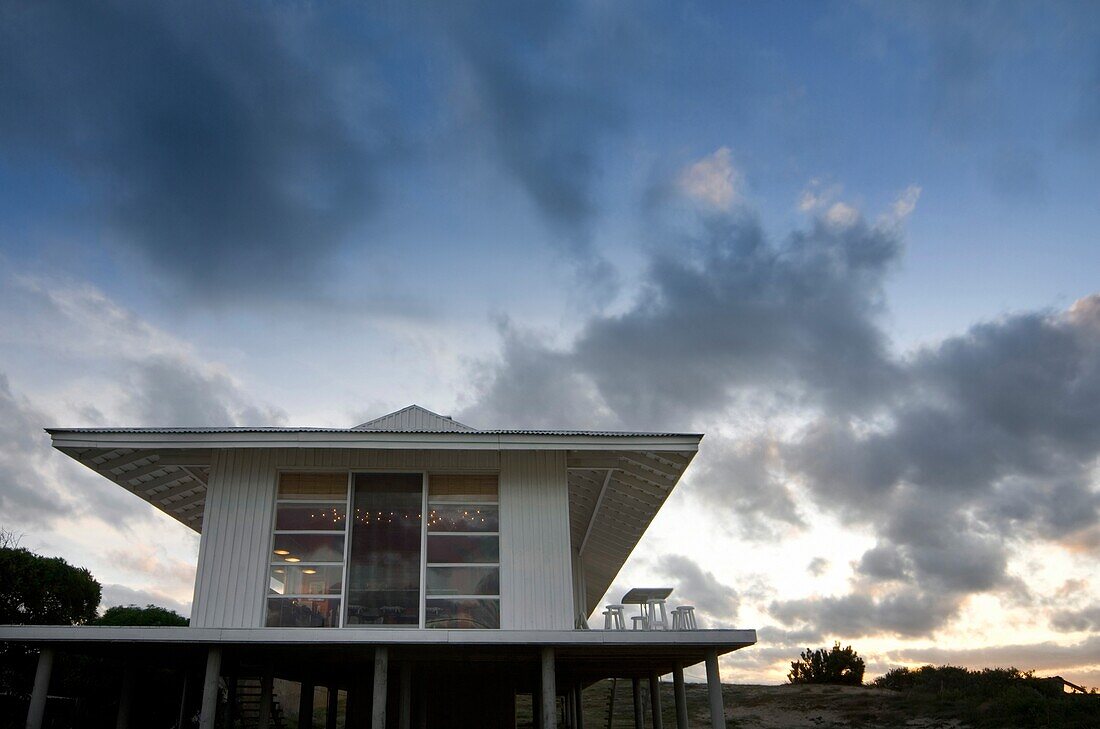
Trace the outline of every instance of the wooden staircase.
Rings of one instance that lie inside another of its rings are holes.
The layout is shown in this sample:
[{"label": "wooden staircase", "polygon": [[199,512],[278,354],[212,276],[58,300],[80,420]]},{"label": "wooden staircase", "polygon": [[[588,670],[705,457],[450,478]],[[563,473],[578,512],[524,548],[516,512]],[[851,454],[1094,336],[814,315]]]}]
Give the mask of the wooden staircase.
[{"label": "wooden staircase", "polygon": [[[259,723],[261,700],[261,683],[259,679],[251,678],[242,678],[237,680],[235,696],[236,700],[234,729],[258,729]],[[286,719],[277,695],[273,691],[270,715],[269,729],[287,729]]]}]

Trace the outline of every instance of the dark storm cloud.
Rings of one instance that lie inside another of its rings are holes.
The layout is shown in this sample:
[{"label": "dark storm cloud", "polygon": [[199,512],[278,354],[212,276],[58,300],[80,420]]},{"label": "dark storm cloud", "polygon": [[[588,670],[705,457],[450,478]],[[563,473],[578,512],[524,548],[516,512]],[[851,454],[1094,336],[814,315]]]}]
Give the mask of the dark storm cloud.
[{"label": "dark storm cloud", "polygon": [[[652,262],[638,305],[621,315],[594,318],[587,324],[568,353],[555,353],[534,339],[510,341],[503,362],[483,390],[474,411],[482,422],[499,422],[510,413],[543,420],[524,425],[550,425],[545,416],[527,405],[533,400],[586,397],[591,408],[610,410],[620,425],[632,428],[662,423],[669,427],[686,427],[703,415],[719,412],[747,394],[767,389],[782,396],[847,411],[862,407],[889,390],[897,373],[887,354],[886,339],[873,321],[881,309],[881,283],[901,251],[895,228],[870,226],[861,220],[845,227],[818,220],[809,230],[797,232],[778,245],[770,243],[754,218],[741,216],[713,217],[688,255],[660,255]],[[532,377],[529,388],[515,388],[525,363],[554,361],[555,376],[547,380]],[[564,383],[581,382],[585,387],[570,392],[561,387]],[[577,420],[552,424],[576,426]]]},{"label": "dark storm cloud", "polygon": [[1100,528],[1100,494],[1092,474],[1100,449],[1100,296],[1082,299],[1069,312],[1032,312],[1005,316],[901,358],[889,352],[880,321],[883,283],[901,251],[898,226],[888,220],[873,225],[857,217],[838,221],[827,213],[780,244],[770,244],[755,221],[743,212],[704,218],[692,242],[668,244],[654,258],[636,305],[615,316],[599,316],[586,323],[570,348],[551,349],[536,337],[509,330],[501,363],[485,379],[475,407],[479,422],[502,422],[507,414],[528,413],[542,420],[525,425],[572,426],[595,419],[602,425],[672,429],[715,420],[795,418],[805,424],[796,428],[763,428],[708,438],[685,486],[725,523],[736,520],[741,535],[770,542],[806,524],[805,504],[871,531],[877,544],[856,562],[851,594],[772,604],[771,613],[790,627],[827,632],[927,634],[950,622],[971,594],[996,592],[1013,601],[1035,599],[1008,567],[1012,547],[1038,539],[1077,549],[1095,549]]},{"label": "dark storm cloud", "polygon": [[1100,632],[1100,603],[1078,610],[1056,610],[1051,617],[1051,626],[1056,630],[1067,632],[1080,631]]},{"label": "dark storm cloud", "polygon": [[936,647],[910,648],[894,651],[888,654],[891,661],[911,663],[949,664],[979,667],[1016,665],[1021,668],[1040,670],[1062,669],[1070,667],[1083,667],[1096,665],[1100,658],[1100,636],[1093,636],[1081,642],[1071,645],[1062,645],[1051,642],[957,649]]},{"label": "dark storm cloud", "polygon": [[231,296],[245,288],[265,287],[309,277],[372,206],[378,160],[389,133],[380,111],[372,107],[368,58],[350,53],[339,33],[317,27],[322,11],[289,5],[275,11],[261,4],[108,2],[12,2],[0,11],[0,146],[5,156],[58,168],[84,183],[103,214],[110,238],[122,241],[151,264],[206,295]]},{"label": "dark storm cloud", "polygon": [[135,417],[134,425],[149,426],[266,426],[280,425],[287,417],[282,410],[255,404],[226,373],[204,367],[185,359],[168,355],[153,355],[130,365],[126,385],[127,398],[124,407]]},{"label": "dark storm cloud", "polygon": [[599,173],[600,151],[608,137],[625,122],[616,81],[621,82],[622,69],[634,55],[634,15],[581,3],[540,2],[526,3],[431,3],[433,16],[456,49],[466,71],[467,115],[487,134],[503,168],[522,186],[542,215],[581,252],[587,245],[587,230],[597,208],[591,187]]},{"label": "dark storm cloud", "polygon": [[683,603],[695,606],[696,617],[701,627],[735,624],[739,603],[739,595],[735,589],[719,581],[712,572],[705,570],[689,557],[677,554],[668,554],[659,558],[654,565],[655,571],[674,583],[676,597]]}]

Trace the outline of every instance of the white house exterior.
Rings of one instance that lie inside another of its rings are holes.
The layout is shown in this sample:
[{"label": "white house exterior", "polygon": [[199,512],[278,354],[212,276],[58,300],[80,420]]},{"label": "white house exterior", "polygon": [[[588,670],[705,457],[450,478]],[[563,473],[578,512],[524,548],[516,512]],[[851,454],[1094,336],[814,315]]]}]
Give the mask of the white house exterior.
[{"label": "white house exterior", "polygon": [[[695,455],[701,434],[523,430],[478,430],[414,405],[353,428],[113,428],[48,430],[57,448],[202,534],[190,626],[186,628],[0,627],[0,640],[37,644],[42,656],[27,726],[38,729],[54,651],[153,649],[167,661],[202,663],[201,727],[215,728],[219,683],[232,690],[240,677],[259,677],[267,700],[273,677],[302,682],[303,705],[312,701],[314,685],[347,692],[346,727],[514,726],[516,693],[536,695],[541,727],[557,726],[559,694],[574,708],[585,685],[606,677],[652,680],[672,672],[682,687],[683,666],[706,661],[712,690],[712,726],[724,726],[716,657],[756,642],[752,630],[631,631],[587,630],[587,621],[641,536]],[[567,708],[565,722],[578,727],[584,718]]]}]

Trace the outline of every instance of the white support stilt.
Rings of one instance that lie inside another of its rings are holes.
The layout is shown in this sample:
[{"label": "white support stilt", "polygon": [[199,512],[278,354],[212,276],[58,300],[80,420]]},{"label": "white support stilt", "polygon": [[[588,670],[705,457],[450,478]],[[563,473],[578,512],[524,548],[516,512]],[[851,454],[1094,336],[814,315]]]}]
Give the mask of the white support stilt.
[{"label": "white support stilt", "polygon": [[541,729],[556,729],[557,717],[557,701],[555,655],[553,647],[542,647],[541,652]]},{"label": "white support stilt", "polygon": [[116,717],[116,729],[128,729],[130,723],[130,719],[136,675],[134,667],[128,662],[122,673],[118,709]]},{"label": "white support stilt", "polygon": [[41,729],[43,720],[54,658],[54,649],[50,647],[43,647],[39,653],[34,683],[26,720],[26,729]]},{"label": "white support stilt", "polygon": [[576,729],[584,729],[583,695],[583,686],[578,682],[575,686],[575,698],[574,700],[576,708]]},{"label": "white support stilt", "polygon": [[216,713],[219,690],[218,686],[220,677],[222,653],[220,647],[212,646],[208,650],[201,705],[199,729],[215,729]]},{"label": "white support stilt", "polygon": [[337,729],[339,687],[335,684],[330,684],[327,688],[326,704],[325,725],[326,729]]},{"label": "white support stilt", "polygon": [[674,666],[673,676],[677,725],[677,729],[689,729],[689,723],[683,665],[678,663]]},{"label": "white support stilt", "polygon": [[634,723],[635,729],[644,729],[644,703],[641,691],[641,679],[636,677],[632,679],[632,687],[634,711]]},{"label": "white support stilt", "polygon": [[261,685],[259,711],[257,725],[258,729],[269,729],[271,721],[271,716],[273,701],[273,675],[270,670],[266,670],[261,679]]},{"label": "white support stilt", "polygon": [[719,669],[718,656],[716,651],[710,651],[706,658],[706,667],[711,723],[712,729],[726,729],[721,679]]},{"label": "white support stilt", "polygon": [[313,725],[314,695],[315,691],[315,687],[312,681],[302,681],[300,691],[298,718],[298,729],[312,729]]},{"label": "white support stilt", "polygon": [[373,697],[371,713],[371,729],[386,729],[387,708],[388,676],[388,649],[384,646],[377,646],[375,650],[373,691]]},{"label": "white support stilt", "polygon": [[411,714],[412,702],[411,698],[412,690],[412,664],[408,661],[403,661],[400,666],[400,696],[399,719],[399,729],[411,729]]},{"label": "white support stilt", "polygon": [[651,671],[649,679],[649,683],[651,706],[651,720],[653,729],[663,729],[663,719],[660,694],[660,687],[659,676],[655,671]]}]

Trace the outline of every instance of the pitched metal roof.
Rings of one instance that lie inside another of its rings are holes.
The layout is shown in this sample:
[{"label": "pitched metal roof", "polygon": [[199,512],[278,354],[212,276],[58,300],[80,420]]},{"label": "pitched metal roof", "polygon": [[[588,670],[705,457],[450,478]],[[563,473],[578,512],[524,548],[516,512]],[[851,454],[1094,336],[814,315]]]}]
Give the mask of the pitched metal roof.
[{"label": "pitched metal roof", "polygon": [[430,434],[519,435],[554,436],[644,437],[703,437],[698,433],[628,431],[528,429],[504,429],[484,430],[480,429],[458,430],[422,430],[363,428],[287,427],[111,427],[107,428],[45,428],[46,433],[127,434],[198,434],[241,433],[395,433]]}]

